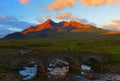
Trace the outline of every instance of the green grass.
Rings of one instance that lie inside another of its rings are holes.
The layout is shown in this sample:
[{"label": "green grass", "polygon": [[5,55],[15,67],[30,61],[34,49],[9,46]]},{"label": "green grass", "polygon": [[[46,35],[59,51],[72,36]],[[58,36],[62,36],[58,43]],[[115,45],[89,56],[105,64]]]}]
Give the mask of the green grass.
[{"label": "green grass", "polygon": [[10,69],[7,67],[0,67],[0,73],[5,73],[10,72]]},{"label": "green grass", "polygon": [[117,57],[114,57],[110,59],[109,58],[108,64],[113,65],[120,64],[120,56],[115,56]]},{"label": "green grass", "polygon": [[117,54],[120,53],[120,40],[118,39],[102,39],[100,40],[28,40],[30,41],[26,40],[18,40],[20,41],[16,40],[17,41],[13,40],[15,41],[11,40],[7,41],[8,40],[4,41],[0,41],[0,48],[2,48],[0,51],[1,54],[2,50],[3,49],[22,49],[20,48],[26,49],[24,48],[31,49],[33,51],[39,51],[41,50],[52,51],[50,50],[55,51],[53,50],[58,51],[56,50],[60,51],[62,50],[69,51],[67,50],[76,51],[86,51],[96,53],[113,53]]}]

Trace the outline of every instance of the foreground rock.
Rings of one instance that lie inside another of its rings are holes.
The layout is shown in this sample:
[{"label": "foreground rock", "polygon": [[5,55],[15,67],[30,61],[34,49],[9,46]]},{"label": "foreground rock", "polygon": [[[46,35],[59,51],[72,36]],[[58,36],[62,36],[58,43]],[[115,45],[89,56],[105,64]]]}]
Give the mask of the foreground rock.
[{"label": "foreground rock", "polygon": [[66,74],[69,70],[69,63],[65,61],[58,59],[53,60],[48,66],[47,69],[48,70],[50,74],[49,77],[52,76],[59,76],[57,77],[61,76],[65,76]]}]

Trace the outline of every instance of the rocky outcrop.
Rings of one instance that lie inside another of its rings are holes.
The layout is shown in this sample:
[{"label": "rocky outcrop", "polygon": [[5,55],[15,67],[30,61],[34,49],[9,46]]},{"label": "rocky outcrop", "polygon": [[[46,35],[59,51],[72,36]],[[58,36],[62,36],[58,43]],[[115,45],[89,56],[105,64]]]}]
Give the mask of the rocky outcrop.
[{"label": "rocky outcrop", "polygon": [[50,73],[50,76],[59,76],[57,77],[61,76],[65,76],[66,74],[69,70],[69,63],[65,61],[58,59],[53,60],[48,66],[47,69]]}]

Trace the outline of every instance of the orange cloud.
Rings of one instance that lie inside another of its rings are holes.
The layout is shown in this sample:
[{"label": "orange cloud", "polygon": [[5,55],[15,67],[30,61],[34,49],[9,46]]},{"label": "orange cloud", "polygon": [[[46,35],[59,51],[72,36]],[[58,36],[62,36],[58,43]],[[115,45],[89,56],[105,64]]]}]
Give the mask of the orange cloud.
[{"label": "orange cloud", "polygon": [[115,23],[120,24],[120,20],[111,20],[111,22]]},{"label": "orange cloud", "polygon": [[114,5],[112,4],[116,4],[120,2],[120,0],[83,0],[80,2],[84,5],[91,6],[98,6],[103,5],[110,4]]},{"label": "orange cloud", "polygon": [[22,4],[26,4],[31,1],[29,0],[20,0],[18,1]]},{"label": "orange cloud", "polygon": [[[59,14],[55,17],[58,19],[60,19],[65,20],[63,19],[68,20],[75,21],[79,22],[83,24],[93,24],[91,23],[86,19],[82,18],[81,18],[77,16],[73,16],[70,12],[66,12],[68,13]],[[95,24],[94,23],[94,25],[95,25]]]},{"label": "orange cloud", "polygon": [[58,11],[64,9],[65,7],[72,6],[76,4],[76,0],[56,0],[51,4],[49,5],[48,10],[57,10]]},{"label": "orange cloud", "polygon": [[58,19],[70,19],[72,16],[72,14],[68,12],[67,13],[59,14],[55,17]]}]

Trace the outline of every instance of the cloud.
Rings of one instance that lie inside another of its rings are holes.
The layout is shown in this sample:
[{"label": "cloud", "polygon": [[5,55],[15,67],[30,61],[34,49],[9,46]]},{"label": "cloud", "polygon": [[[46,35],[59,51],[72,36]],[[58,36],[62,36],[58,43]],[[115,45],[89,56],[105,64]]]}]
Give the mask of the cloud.
[{"label": "cloud", "polygon": [[32,24],[27,22],[21,21],[20,21],[16,18],[12,16],[0,16],[0,25],[3,25],[13,27],[18,27],[23,29],[31,25],[34,25]]},{"label": "cloud", "polygon": [[72,20],[77,21],[83,24],[88,24],[89,22],[87,19],[81,18],[77,16],[72,16]]},{"label": "cloud", "polygon": [[90,22],[86,19],[81,18],[77,20],[83,24],[88,24]]},{"label": "cloud", "polygon": [[76,0],[54,0],[54,2],[48,6],[48,10],[54,10],[58,11],[64,9],[66,7],[72,6],[76,4]]},{"label": "cloud", "polygon": [[0,38],[5,36],[6,35],[10,33],[11,33],[13,32],[5,28],[1,28],[0,26]]},{"label": "cloud", "polygon": [[73,6],[77,4],[81,4],[87,6],[96,6],[107,5],[118,6],[116,5],[120,4],[120,0],[53,0],[53,2],[49,5],[47,9],[40,8],[37,10],[42,11],[44,12],[53,10],[58,11],[65,9],[64,8]]},{"label": "cloud", "polygon": [[45,16],[46,20],[50,19],[50,16],[46,16],[46,18]]},{"label": "cloud", "polygon": [[39,6],[38,11],[43,12],[47,12],[48,10],[40,7]]},{"label": "cloud", "polygon": [[0,16],[0,19],[5,19],[7,17],[5,16]]},{"label": "cloud", "polygon": [[87,19],[81,18],[78,16],[73,16],[72,13],[68,12],[60,14],[59,13],[56,17],[56,19],[69,20],[71,20],[79,22],[83,24],[89,24],[96,25],[94,23],[90,23]]},{"label": "cloud", "polygon": [[120,20],[111,20],[111,22],[118,24],[120,24]]},{"label": "cloud", "polygon": [[46,16],[42,18],[40,17],[35,19],[38,21],[38,22],[42,24],[43,23],[47,20],[50,19],[50,16]]},{"label": "cloud", "polygon": [[45,19],[41,18],[37,18],[37,20],[40,24],[41,23],[45,22]]},{"label": "cloud", "polygon": [[17,0],[22,4],[26,4],[30,2],[30,0]]},{"label": "cloud", "polygon": [[[3,31],[1,32],[0,33],[0,35],[5,35],[12,32],[22,31],[23,30],[29,26],[34,25],[34,24],[28,22],[20,21],[16,18],[12,16],[8,16],[4,15],[6,16],[2,15],[4,16],[0,16],[0,31]],[[7,32],[6,33],[6,31],[7,31]]]},{"label": "cloud", "polygon": [[12,16],[5,15],[1,15],[3,16],[0,16],[0,20],[1,22],[12,21],[18,21],[18,19]]},{"label": "cloud", "polygon": [[10,33],[16,32],[17,31],[18,32],[23,30],[19,28],[15,28],[7,26],[7,27],[4,25],[0,25],[0,38],[5,36]]},{"label": "cloud", "polygon": [[69,12],[61,14],[59,14],[55,17],[58,19],[70,19],[72,16],[73,15]]},{"label": "cloud", "polygon": [[117,20],[111,20],[111,23],[106,25],[102,25],[101,27],[105,29],[113,30],[120,31],[120,20],[119,19]]},{"label": "cloud", "polygon": [[15,28],[10,27],[7,29],[14,32],[15,30],[15,32],[18,31],[19,32],[23,30],[24,29],[13,27]]},{"label": "cloud", "polygon": [[81,0],[81,2],[83,5],[90,6],[96,6],[107,5],[111,5],[118,4],[120,1],[120,0]]}]

